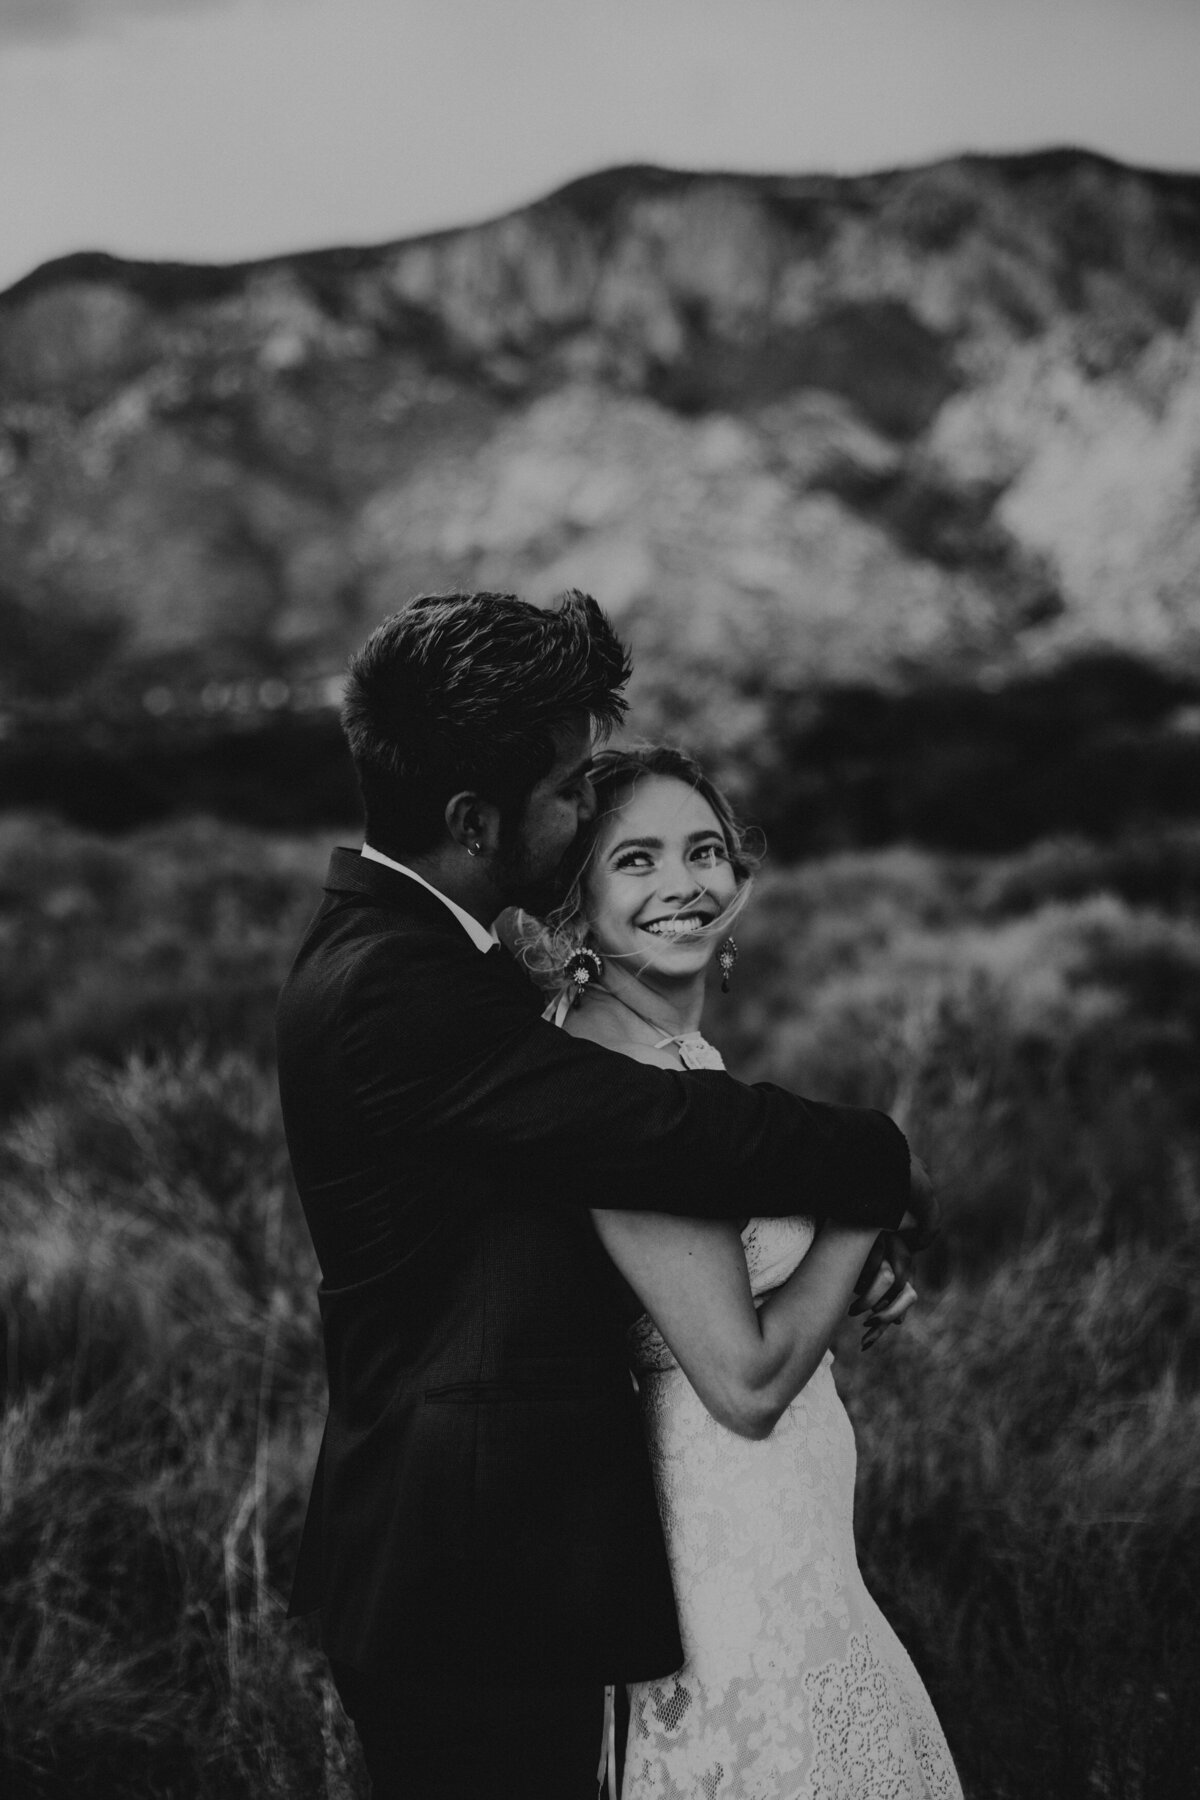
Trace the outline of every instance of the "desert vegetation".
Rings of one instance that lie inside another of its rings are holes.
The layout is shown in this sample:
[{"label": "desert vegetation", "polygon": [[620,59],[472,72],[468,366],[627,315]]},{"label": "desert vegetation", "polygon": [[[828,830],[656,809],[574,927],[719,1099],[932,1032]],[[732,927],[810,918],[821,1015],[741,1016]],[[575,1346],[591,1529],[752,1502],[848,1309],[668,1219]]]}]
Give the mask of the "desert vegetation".
[{"label": "desert vegetation", "polygon": [[[927,1676],[973,1800],[1170,1800],[1200,1792],[1200,1546],[1195,1527],[1200,1490],[1200,828],[1177,826],[1096,846],[1064,837],[990,859],[890,847],[774,868],[744,919],[735,991],[713,1001],[712,1032],[739,1073],[898,1112],[940,1179],[948,1226],[922,1272],[923,1306],[868,1356],[848,1336],[838,1363],[859,1436],[859,1536],[867,1576]],[[0,1780],[17,1799],[351,1800],[366,1789],[308,1626],[284,1621],[284,1596],[324,1406],[313,1261],[288,1174],[270,1063],[272,999],[318,889],[328,843],[185,819],[110,841],[41,816],[0,818],[0,1279],[4,1396],[0,1444]]]}]

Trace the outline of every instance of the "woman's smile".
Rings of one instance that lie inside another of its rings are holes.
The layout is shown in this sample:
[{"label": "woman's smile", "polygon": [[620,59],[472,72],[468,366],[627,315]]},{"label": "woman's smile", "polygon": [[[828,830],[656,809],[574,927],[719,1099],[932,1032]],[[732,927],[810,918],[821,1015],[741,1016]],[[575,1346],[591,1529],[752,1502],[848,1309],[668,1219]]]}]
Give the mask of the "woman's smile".
[{"label": "woman's smile", "polygon": [[659,975],[671,982],[701,978],[716,949],[709,928],[734,900],[739,887],[720,820],[702,795],[678,777],[653,775],[643,779],[603,823],[586,886],[592,943],[607,963],[642,979]]},{"label": "woman's smile", "polygon": [[703,929],[715,915],[690,912],[640,922],[640,929],[656,936],[673,938],[691,935]]}]

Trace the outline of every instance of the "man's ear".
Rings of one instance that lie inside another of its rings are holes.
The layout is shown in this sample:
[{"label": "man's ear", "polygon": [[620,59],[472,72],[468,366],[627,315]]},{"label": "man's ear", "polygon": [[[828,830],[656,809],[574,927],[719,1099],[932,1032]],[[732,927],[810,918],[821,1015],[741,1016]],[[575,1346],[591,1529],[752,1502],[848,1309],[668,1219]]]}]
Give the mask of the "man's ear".
[{"label": "man's ear", "polygon": [[458,846],[477,856],[489,856],[498,848],[500,832],[500,816],[498,807],[471,790],[465,790],[451,797],[446,806],[444,816],[449,835]]}]

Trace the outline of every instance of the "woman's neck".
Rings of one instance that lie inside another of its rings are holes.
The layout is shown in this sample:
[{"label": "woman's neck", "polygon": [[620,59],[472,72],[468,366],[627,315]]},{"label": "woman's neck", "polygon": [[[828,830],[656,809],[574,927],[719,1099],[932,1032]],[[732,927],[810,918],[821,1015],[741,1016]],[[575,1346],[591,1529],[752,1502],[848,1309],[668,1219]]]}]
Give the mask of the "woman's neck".
[{"label": "woman's neck", "polygon": [[614,1001],[665,1037],[676,1037],[699,1031],[705,996],[704,972],[684,981],[653,985],[611,962],[606,963],[600,986],[595,992],[595,999],[607,1003]]}]

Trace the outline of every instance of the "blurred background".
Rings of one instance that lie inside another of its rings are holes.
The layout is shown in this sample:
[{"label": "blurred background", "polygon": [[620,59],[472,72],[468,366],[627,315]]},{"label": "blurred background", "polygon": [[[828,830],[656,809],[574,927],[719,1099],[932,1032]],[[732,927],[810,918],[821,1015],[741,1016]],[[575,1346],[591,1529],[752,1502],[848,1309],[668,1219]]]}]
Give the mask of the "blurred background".
[{"label": "blurred background", "polygon": [[1200,1468],[1200,108],[1200,11],[1188,0],[599,0],[587,9],[527,0],[0,0],[0,1119],[0,1774],[17,1797],[358,1797],[362,1773],[309,1630],[281,1616],[324,1405],[313,1262],[286,1166],[271,1066],[273,997],[316,899],[330,843],[357,842],[358,806],[336,719],[345,654],[422,589],[591,590],[633,645],[632,731],[689,746],[766,834],[772,856],[742,928],[736,986],[707,1022],[737,1073],[893,1111],[939,1179],[948,1225],[924,1269],[922,1308],[869,1358],[844,1344],[838,1374],[859,1431],[859,1538],[866,1575],[928,1679],[972,1800],[1173,1800],[1200,1792]]}]

